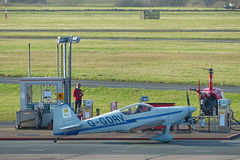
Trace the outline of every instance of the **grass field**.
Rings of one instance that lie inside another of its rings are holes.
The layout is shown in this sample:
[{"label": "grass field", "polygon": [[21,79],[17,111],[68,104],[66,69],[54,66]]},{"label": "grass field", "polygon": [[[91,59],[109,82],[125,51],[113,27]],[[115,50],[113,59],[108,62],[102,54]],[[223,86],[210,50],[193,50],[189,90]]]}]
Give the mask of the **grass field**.
[{"label": "grass field", "polygon": [[[187,105],[186,91],[171,91],[149,90],[142,89],[120,88],[104,88],[106,87],[92,88],[85,87],[82,88],[84,95],[84,99],[93,99],[94,103],[93,115],[96,116],[96,109],[99,108],[101,114],[105,113],[110,111],[110,103],[118,100],[118,109],[128,105],[132,103],[138,103],[140,96],[149,96],[149,103],[174,103],[177,105]],[[6,102],[1,104],[0,111],[1,116],[0,117],[0,121],[12,121],[16,119],[15,112],[19,111],[20,105],[20,85],[4,84],[0,84],[0,102]],[[240,117],[240,111],[239,107],[240,103],[239,99],[240,93],[236,94],[230,93],[225,93],[225,97],[232,100],[231,108],[234,112],[234,118],[239,119]],[[197,107],[198,109],[194,114],[194,116],[198,116],[199,112],[198,101],[198,95],[194,92],[189,92],[190,101],[192,106]],[[72,97],[72,103],[74,100]]]},{"label": "grass field", "polygon": [[186,12],[168,12],[162,11],[159,20],[146,20],[140,19],[140,11],[58,11],[54,12],[42,11],[41,12],[35,11],[27,11],[23,12],[19,11],[13,11],[8,13],[8,17],[7,21],[1,18],[1,24],[0,29],[63,29],[67,30],[76,29],[119,29],[123,30],[126,29],[139,30],[143,29],[148,30],[167,29],[167,30],[171,29],[184,30],[214,29],[235,30],[240,29],[239,12],[226,12],[222,11],[214,12],[196,12],[192,11]]},{"label": "grass field", "polygon": [[110,32],[102,31],[90,31],[86,30],[80,31],[72,31],[64,30],[62,31],[40,31],[36,32],[30,31],[13,31],[9,32],[9,31],[2,32],[0,33],[2,37],[11,38],[11,37],[28,38],[33,38],[31,37],[39,38],[37,37],[42,38],[42,37],[56,39],[57,35],[67,36],[72,35],[76,35],[81,34],[81,38],[101,38],[130,39],[142,39],[142,40],[151,38],[156,40],[161,38],[162,39],[188,39],[199,40],[203,39],[216,40],[237,40],[239,39],[239,35],[234,32],[219,32],[215,31],[211,32],[195,32],[197,33],[186,32],[172,31],[168,32],[163,30],[162,32],[153,32],[155,31],[149,32],[148,31],[136,32],[127,31],[121,32],[115,30],[109,33]]},{"label": "grass field", "polygon": [[[240,85],[239,79],[240,75],[238,74],[240,65],[239,61],[240,57],[238,47],[238,43],[233,43],[229,45],[221,43],[211,43],[186,41],[130,41],[96,40],[83,40],[78,44],[73,44],[72,58],[72,77],[76,79],[99,80],[128,81],[162,83],[175,83],[196,84],[199,78],[202,84],[208,84],[208,72],[200,68],[215,68],[214,81],[214,85]],[[1,69],[0,76],[13,76],[24,77],[28,75],[28,43],[31,43],[31,70],[32,76],[56,76],[56,44],[55,40],[12,39],[6,44],[6,40],[0,39],[0,45],[1,55],[0,65]]]},{"label": "grass field", "polygon": [[[214,75],[214,85],[219,85],[240,86],[240,76],[239,72],[240,64],[240,56],[239,43],[229,43],[225,41],[205,41],[208,40],[240,40],[240,21],[239,12],[230,11],[226,12],[219,11],[215,12],[196,12],[192,11],[182,12],[161,12],[161,18],[158,20],[140,20],[139,11],[116,11],[112,12],[108,11],[65,11],[60,12],[34,11],[12,11],[8,13],[8,20],[0,19],[0,65],[0,76],[24,77],[28,76],[28,44],[31,43],[31,70],[32,76],[56,76],[56,41],[58,36],[80,36],[84,38],[79,44],[74,44],[72,50],[72,78],[77,79],[118,81],[150,82],[155,83],[171,83],[196,84],[199,78],[202,84],[208,84],[208,71],[201,68],[212,68],[215,70]],[[151,102],[174,102],[178,105],[186,105],[186,99],[185,92],[177,91],[158,91],[126,89],[94,88],[83,88],[86,94],[86,98],[94,100],[94,107],[101,107],[101,113],[109,111],[110,102],[115,101],[119,101],[119,105],[122,107],[130,103],[137,102],[140,96],[145,95],[149,96]],[[0,120],[14,120],[16,111],[20,109],[19,96],[19,85],[1,85],[0,90],[1,97],[0,101],[3,105],[0,111],[1,116]],[[240,100],[239,94],[235,94],[225,93],[226,98],[232,98],[232,107],[238,117],[239,111],[238,107]],[[198,107],[196,95],[193,94],[193,105]],[[112,40],[105,40],[100,38],[113,38]],[[162,32],[158,30],[168,30],[168,32]],[[157,39],[150,41],[145,38]],[[86,39],[88,38],[99,38],[101,39]],[[129,38],[136,38],[140,40],[134,40]]]},{"label": "grass field", "polygon": [[[37,4],[32,3],[26,4],[28,3],[11,3],[10,1],[10,5],[11,7],[16,6],[20,7],[19,6],[23,7],[23,8],[27,6],[32,7],[42,7],[47,6],[48,8],[51,7],[65,6],[65,8],[67,7],[74,6],[83,7],[85,6],[90,7],[94,6],[95,7],[113,7],[115,5],[116,1],[116,0],[83,0],[79,1],[65,0],[47,0],[47,3],[45,4],[35,3]],[[9,1],[8,4],[9,6]],[[3,1],[2,3],[4,3]]]}]

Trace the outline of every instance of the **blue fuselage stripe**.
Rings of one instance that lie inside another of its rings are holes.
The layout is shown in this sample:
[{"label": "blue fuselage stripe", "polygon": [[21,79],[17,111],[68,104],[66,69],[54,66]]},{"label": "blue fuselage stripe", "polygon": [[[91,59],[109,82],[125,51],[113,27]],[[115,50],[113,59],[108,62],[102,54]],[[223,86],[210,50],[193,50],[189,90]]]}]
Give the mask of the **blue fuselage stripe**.
[{"label": "blue fuselage stripe", "polygon": [[[129,119],[124,122],[120,123],[111,124],[100,126],[88,128],[81,129],[76,131],[70,131],[64,134],[69,135],[76,135],[77,132],[81,132],[90,130],[94,130],[97,129],[110,127],[117,126],[125,124],[128,124],[137,122],[139,120],[149,119],[159,117],[165,116],[173,114],[177,114],[182,112],[182,110],[178,111],[167,113],[155,115],[144,117],[137,118],[133,119]],[[61,134],[60,132],[59,134]]]}]

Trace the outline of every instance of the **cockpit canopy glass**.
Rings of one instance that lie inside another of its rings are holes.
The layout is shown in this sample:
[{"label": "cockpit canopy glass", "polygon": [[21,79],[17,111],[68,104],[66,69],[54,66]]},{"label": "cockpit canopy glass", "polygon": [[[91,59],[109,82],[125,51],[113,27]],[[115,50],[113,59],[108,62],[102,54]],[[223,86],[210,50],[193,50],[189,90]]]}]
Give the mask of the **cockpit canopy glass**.
[{"label": "cockpit canopy glass", "polygon": [[124,114],[127,115],[136,114],[140,113],[149,112],[152,108],[150,105],[139,103],[131,105],[125,107],[119,110]]}]

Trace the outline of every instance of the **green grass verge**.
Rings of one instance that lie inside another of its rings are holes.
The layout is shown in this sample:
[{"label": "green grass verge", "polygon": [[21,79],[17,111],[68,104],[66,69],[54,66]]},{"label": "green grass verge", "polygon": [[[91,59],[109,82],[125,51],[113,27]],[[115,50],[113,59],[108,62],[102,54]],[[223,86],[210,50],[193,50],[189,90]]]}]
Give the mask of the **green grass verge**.
[{"label": "green grass verge", "polygon": [[[149,103],[174,103],[177,105],[187,105],[186,95],[186,91],[173,91],[151,90],[140,89],[122,88],[109,88],[103,87],[93,88],[83,87],[82,89],[84,93],[84,99],[93,99],[94,103],[94,117],[96,114],[96,108],[100,108],[100,114],[106,113],[110,111],[110,103],[114,101],[118,101],[119,108],[121,108],[132,103],[138,103],[140,96],[149,96]],[[20,86],[11,84],[0,84],[0,100],[1,104],[0,111],[0,121],[12,121],[16,119],[16,112],[20,110]],[[240,103],[240,93],[225,93],[225,97],[232,100],[231,108],[234,112],[234,117],[239,120],[240,117],[240,111],[239,107]],[[198,100],[198,94],[194,92],[189,92],[190,101],[192,106],[197,107],[198,109],[194,114],[196,117],[199,113]],[[72,97],[72,103],[74,100]]]},{"label": "green grass verge", "polygon": [[81,35],[81,38],[113,38],[117,39],[122,38],[142,39],[142,40],[151,38],[152,39],[189,39],[198,40],[202,39],[217,40],[239,40],[240,34],[239,32],[186,32],[135,32],[92,32],[94,31],[87,32],[65,31],[58,32],[48,31],[49,32],[43,31],[38,31],[34,32],[30,31],[24,31],[19,32],[0,32],[0,37],[13,38],[55,38],[59,36],[59,35],[63,36],[76,35]]},{"label": "green grass verge", "polygon": [[240,30],[239,12],[195,12],[191,11],[187,12],[161,12],[160,19],[148,19],[146,20],[140,19],[140,11],[112,11],[70,11],[52,12],[44,11],[40,12],[36,11],[27,11],[23,12],[17,11],[13,11],[8,13],[8,18],[6,21],[2,18],[0,29],[64,29],[68,30],[75,29],[118,29],[125,30],[123,29],[142,30],[140,29],[149,30],[156,30],[160,29],[175,30],[190,30],[192,29],[197,30],[201,29],[204,30],[208,29]]},{"label": "green grass verge", "polygon": [[[208,72],[201,68],[212,68],[215,70],[214,77],[214,85],[225,85],[240,86],[240,76],[239,72],[240,64],[240,60],[239,47],[238,43],[224,44],[226,43],[219,43],[183,41],[127,41],[115,40],[83,40],[78,44],[74,44],[72,50],[72,78],[76,79],[97,80],[120,81],[163,83],[172,83],[197,84],[199,78],[202,84],[208,84]],[[0,76],[13,76],[24,77],[28,76],[28,43],[31,43],[31,72],[32,76],[42,76],[47,77],[51,76],[55,77],[57,75],[56,70],[56,41],[51,39],[46,40],[42,39],[37,40],[29,39],[0,39]]]},{"label": "green grass verge", "polygon": [[[31,43],[32,76],[56,76],[56,41],[53,39],[46,39],[46,37],[69,36],[69,35],[96,38],[141,38],[192,39],[239,39],[240,22],[238,12],[231,11],[227,12],[220,11],[216,12],[196,12],[192,11],[180,12],[161,12],[161,19],[157,20],[142,20],[139,15],[139,11],[126,11],[122,12],[118,11],[111,12],[103,11],[72,11],[52,12],[44,11],[40,12],[34,11],[27,11],[25,12],[15,11],[10,12],[6,21],[2,21],[0,29],[7,30],[19,30],[17,29],[36,30],[31,32],[0,32],[0,36],[5,37],[19,37],[19,39],[0,39],[0,76],[15,76],[24,77],[28,75],[28,43]],[[239,75],[240,60],[239,47],[238,43],[225,43],[182,41],[133,41],[111,40],[94,40],[84,39],[78,44],[73,44],[72,73],[73,78],[78,79],[98,80],[121,81],[149,82],[156,83],[174,83],[197,84],[197,79],[201,79],[201,84],[207,84],[207,71],[200,70],[200,68],[215,68],[214,81],[214,85],[229,85],[240,86]],[[44,30],[49,30],[151,30],[222,30],[222,32],[133,32],[73,32],[69,31],[63,32],[38,32],[37,30]],[[23,37],[31,37],[28,39],[20,39]],[[36,37],[44,39],[31,39]],[[235,31],[237,32],[227,32],[229,30]]]}]

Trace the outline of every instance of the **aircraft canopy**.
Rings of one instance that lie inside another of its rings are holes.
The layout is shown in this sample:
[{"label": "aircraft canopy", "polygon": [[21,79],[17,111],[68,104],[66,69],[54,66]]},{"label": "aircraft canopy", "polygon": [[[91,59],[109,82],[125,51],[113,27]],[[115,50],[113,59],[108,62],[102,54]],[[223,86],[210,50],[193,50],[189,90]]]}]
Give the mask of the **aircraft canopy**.
[{"label": "aircraft canopy", "polygon": [[125,107],[119,110],[124,114],[126,115],[137,114],[147,112],[149,112],[152,108],[152,106],[147,104],[141,103],[135,103],[137,104],[133,104]]}]

